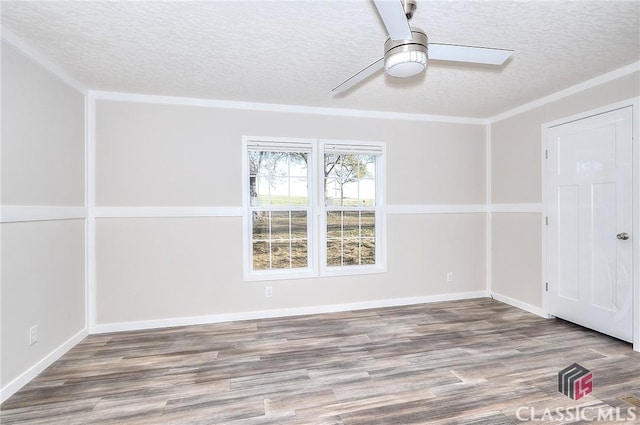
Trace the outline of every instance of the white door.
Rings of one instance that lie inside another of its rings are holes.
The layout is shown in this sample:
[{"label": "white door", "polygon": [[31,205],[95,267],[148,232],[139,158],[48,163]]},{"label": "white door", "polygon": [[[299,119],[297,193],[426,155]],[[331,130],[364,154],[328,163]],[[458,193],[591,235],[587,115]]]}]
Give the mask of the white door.
[{"label": "white door", "polygon": [[547,132],[547,217],[547,264],[549,300],[549,314],[627,341],[632,342],[633,297],[632,292],[632,108],[629,107],[552,127]]}]

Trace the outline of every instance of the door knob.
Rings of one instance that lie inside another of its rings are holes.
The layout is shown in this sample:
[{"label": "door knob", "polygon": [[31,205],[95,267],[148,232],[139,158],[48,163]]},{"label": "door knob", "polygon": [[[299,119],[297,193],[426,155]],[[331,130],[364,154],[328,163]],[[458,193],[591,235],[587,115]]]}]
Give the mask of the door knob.
[{"label": "door knob", "polygon": [[625,232],[617,234],[617,239],[624,240],[628,240],[629,238],[629,237],[628,233]]}]

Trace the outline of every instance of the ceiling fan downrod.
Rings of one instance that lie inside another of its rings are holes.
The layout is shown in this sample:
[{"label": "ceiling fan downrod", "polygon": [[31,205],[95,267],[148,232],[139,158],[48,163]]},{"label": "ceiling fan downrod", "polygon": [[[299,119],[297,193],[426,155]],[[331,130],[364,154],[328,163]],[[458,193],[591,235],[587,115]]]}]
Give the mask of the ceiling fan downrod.
[{"label": "ceiling fan downrod", "polygon": [[417,8],[417,4],[415,0],[402,0],[402,3],[405,15],[407,19],[407,20],[411,20]]}]

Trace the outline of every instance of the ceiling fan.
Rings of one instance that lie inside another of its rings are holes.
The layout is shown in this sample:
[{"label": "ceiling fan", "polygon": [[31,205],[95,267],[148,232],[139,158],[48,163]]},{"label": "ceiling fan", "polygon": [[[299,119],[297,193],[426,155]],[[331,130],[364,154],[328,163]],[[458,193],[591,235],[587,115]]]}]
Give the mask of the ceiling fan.
[{"label": "ceiling fan", "polygon": [[387,75],[400,78],[414,76],[426,70],[428,60],[447,61],[494,65],[502,65],[512,54],[513,50],[446,44],[428,43],[428,38],[424,31],[415,27],[410,27],[409,22],[417,7],[416,0],[373,0],[376,7],[389,35],[384,47],[384,57],[371,64],[336,87],[332,91],[337,94],[346,91],[371,75],[383,69]]}]

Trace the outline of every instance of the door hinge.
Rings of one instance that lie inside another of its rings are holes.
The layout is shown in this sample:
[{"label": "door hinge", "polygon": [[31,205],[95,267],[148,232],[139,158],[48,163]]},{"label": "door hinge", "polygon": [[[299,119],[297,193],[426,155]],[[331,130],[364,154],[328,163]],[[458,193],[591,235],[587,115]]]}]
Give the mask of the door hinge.
[{"label": "door hinge", "polygon": [[545,149],[545,159],[548,159],[548,151],[549,150]]},{"label": "door hinge", "polygon": [[549,223],[549,217],[547,216],[545,216],[545,223],[548,227]]},{"label": "door hinge", "polygon": [[548,282],[544,282],[546,283],[545,288],[545,289],[548,293],[549,288],[549,284]]}]

